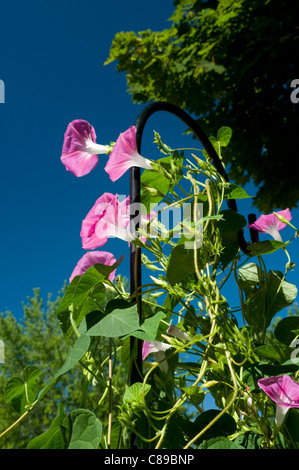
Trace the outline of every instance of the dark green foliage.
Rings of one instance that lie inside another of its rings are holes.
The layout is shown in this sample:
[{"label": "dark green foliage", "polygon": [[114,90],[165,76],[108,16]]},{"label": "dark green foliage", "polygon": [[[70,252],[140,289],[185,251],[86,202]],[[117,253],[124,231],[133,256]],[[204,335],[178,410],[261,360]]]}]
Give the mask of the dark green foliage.
[{"label": "dark green foliage", "polygon": [[[5,343],[5,364],[0,366],[0,434],[12,424],[25,411],[22,394],[10,400],[7,386],[11,388],[12,394],[16,394],[18,384],[22,387],[23,380],[29,383],[35,385],[34,390],[46,392],[42,399],[19,425],[1,438],[0,448],[25,448],[30,440],[45,433],[50,427],[57,414],[57,408],[59,404],[67,415],[77,409],[86,408],[104,423],[108,420],[107,401],[102,402],[101,407],[97,406],[100,398],[105,388],[101,383],[95,384],[91,375],[82,373],[84,369],[78,362],[84,351],[79,357],[80,348],[73,348],[73,357],[69,350],[69,344],[65,341],[56,313],[63,296],[60,292],[56,299],[52,300],[50,294],[46,303],[41,297],[39,289],[34,289],[34,296],[23,306],[24,316],[18,321],[10,311],[0,315],[0,337]],[[118,364],[115,365],[113,381],[116,389],[123,390],[125,381],[122,367]],[[96,355],[97,360],[101,363],[108,352],[108,341],[103,338],[97,341],[98,351]],[[56,438],[61,441],[62,437],[55,432],[53,436],[51,429],[49,442],[57,445]],[[51,384],[60,369],[59,380],[46,390],[47,385]],[[117,393],[113,398],[115,411],[118,397]],[[92,342],[91,350],[95,349],[96,344]],[[36,397],[36,392],[31,397],[33,402]],[[80,336],[80,340],[84,341],[84,336]],[[35,375],[35,369],[40,371]],[[36,377],[36,382],[32,381]]]},{"label": "dark green foliage", "polygon": [[299,191],[294,163],[297,152],[296,140],[299,112],[299,104],[293,104],[290,97],[293,90],[290,82],[298,77],[297,59],[299,43],[298,19],[299,15],[299,3],[295,0],[215,0],[211,1],[195,0],[177,0],[169,29],[162,31],[120,32],[114,38],[107,63],[117,60],[117,70],[126,72],[128,87],[134,101],[140,103],[162,100],[176,104],[196,116],[208,135],[216,135],[217,130],[224,125],[233,128],[233,134],[229,148],[223,150],[224,162],[230,162],[229,177],[242,186],[251,179],[259,188],[255,203],[264,213],[276,208],[295,207],[299,198]]}]

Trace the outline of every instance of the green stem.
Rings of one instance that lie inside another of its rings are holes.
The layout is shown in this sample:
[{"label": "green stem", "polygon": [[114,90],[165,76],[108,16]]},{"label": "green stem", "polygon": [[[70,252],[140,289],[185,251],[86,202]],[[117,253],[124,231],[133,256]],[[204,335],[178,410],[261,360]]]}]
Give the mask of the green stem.
[{"label": "green stem", "polygon": [[109,405],[108,426],[108,437],[107,441],[108,449],[112,448],[111,447],[111,443],[112,423],[112,353],[111,340],[109,337],[109,368],[108,366],[109,372],[109,386],[108,384],[109,392]]},{"label": "green stem", "polygon": [[203,429],[195,436],[192,438],[184,448],[185,449],[189,448],[192,444],[208,430],[233,404],[237,396],[238,388],[237,382],[234,371],[232,367],[228,351],[226,349],[225,353],[227,360],[228,366],[230,370],[233,381],[233,385],[234,389],[233,396],[230,401],[216,417]]}]

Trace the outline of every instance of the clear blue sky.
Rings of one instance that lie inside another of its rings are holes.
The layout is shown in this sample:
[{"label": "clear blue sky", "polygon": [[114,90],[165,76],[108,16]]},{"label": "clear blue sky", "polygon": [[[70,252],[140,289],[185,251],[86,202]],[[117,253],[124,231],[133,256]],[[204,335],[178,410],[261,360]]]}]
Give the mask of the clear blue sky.
[{"label": "clear blue sky", "polygon": [[[17,0],[1,4],[0,33],[0,78],[5,82],[5,103],[0,105],[1,205],[0,256],[1,262],[0,311],[11,310],[16,317],[22,315],[22,301],[31,296],[33,287],[40,287],[44,299],[50,291],[54,298],[84,252],[81,246],[80,230],[82,221],[98,197],[105,191],[129,195],[129,173],[113,184],[103,169],[107,160],[105,156],[100,157],[100,162],[93,172],[80,179],[66,171],[60,160],[63,137],[68,123],[74,119],[86,119],[95,127],[98,143],[107,144],[134,123],[143,106],[134,105],[127,91],[125,75],[117,73],[113,64],[104,67],[114,35],[121,31],[160,30],[169,26],[168,20],[174,9],[172,0],[134,0],[106,2],[99,0],[22,1]],[[142,146],[142,154],[151,159],[159,156],[151,145],[154,129],[161,133],[164,141],[174,148],[188,145],[181,135],[186,127],[173,116],[156,114],[147,125]],[[125,253],[125,260],[119,272],[128,276],[129,251],[126,243],[112,238],[103,249],[113,252],[116,258]],[[285,263],[284,254],[269,258],[269,268],[283,270]],[[249,201],[238,203],[239,211],[245,215],[253,211]],[[293,261],[297,260],[297,246],[295,242],[290,249]],[[296,283],[297,270],[288,275],[288,281]],[[298,212],[293,210],[293,224],[299,226]],[[285,240],[293,232],[287,227],[281,234]],[[253,196],[256,190],[250,184],[248,191]]]}]

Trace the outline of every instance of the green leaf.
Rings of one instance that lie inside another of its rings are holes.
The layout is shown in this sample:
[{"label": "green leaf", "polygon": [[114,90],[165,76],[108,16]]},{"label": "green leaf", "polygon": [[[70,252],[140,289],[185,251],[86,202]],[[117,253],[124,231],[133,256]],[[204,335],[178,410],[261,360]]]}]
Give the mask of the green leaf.
[{"label": "green leaf", "polygon": [[264,440],[264,436],[255,432],[251,432],[249,431],[244,433],[237,437],[234,441],[235,444],[240,445],[246,449],[261,449],[263,448]]},{"label": "green leaf", "polygon": [[73,411],[68,415],[67,420],[68,425],[70,430],[70,435],[68,449],[97,449],[101,440],[102,434],[102,424],[100,420],[96,417],[94,413],[88,410],[82,409],[78,409]]},{"label": "green leaf", "polygon": [[37,379],[41,373],[41,370],[37,367],[33,365],[28,365],[30,366],[26,366],[23,372],[23,379],[14,376],[9,379],[6,385],[4,393],[4,398],[6,403],[11,402],[13,407],[18,413],[23,414],[35,401],[37,397],[38,390],[37,382],[36,384]]},{"label": "green leaf", "polygon": [[179,301],[178,297],[177,297],[172,294],[167,294],[167,295],[164,301],[163,306],[163,307],[171,312],[173,311],[179,302]]},{"label": "green leaf", "polygon": [[[123,399],[124,404],[125,403],[141,403],[143,400],[143,384],[139,382],[137,382],[132,385],[126,389]],[[144,395],[146,395],[149,391],[151,387],[151,385],[147,384],[145,384],[144,391]]]},{"label": "green leaf", "polygon": [[286,345],[280,345],[276,347],[274,346],[276,345],[268,344],[264,344],[266,345],[261,345],[256,347],[254,350],[256,353],[260,355],[268,358],[274,361],[281,363],[288,359],[290,357],[292,350],[293,349]]},{"label": "green leaf", "polygon": [[127,336],[124,340],[120,350],[120,354],[119,357],[122,364],[126,373],[128,373],[130,369],[132,362],[131,355],[132,357],[132,352],[130,336]]},{"label": "green leaf", "polygon": [[223,215],[223,219],[218,221],[218,226],[220,233],[223,249],[219,259],[219,262],[223,270],[232,260],[233,260],[237,253],[239,249],[238,233],[247,223],[245,218],[240,214],[234,211],[230,210],[221,211],[221,215]]},{"label": "green leaf", "polygon": [[100,309],[106,295],[106,290],[102,282],[107,279],[104,274],[100,273],[96,266],[92,266],[81,276],[77,276],[73,279],[66,292],[58,308],[57,313],[61,328],[65,336],[69,337],[73,331],[72,320],[78,328],[82,320],[89,312]]},{"label": "green leaf", "polygon": [[150,170],[144,170],[142,174],[140,179],[141,189],[141,203],[144,204],[148,212],[152,209],[151,205],[155,205],[159,203],[164,197],[167,193],[169,189],[170,184],[170,180],[166,178],[163,174]]},{"label": "green leaf", "polygon": [[290,317],[283,318],[276,326],[274,332],[275,337],[282,343],[288,346],[289,346],[296,337],[297,335],[296,330],[299,329],[299,317],[297,316],[288,316]]},{"label": "green leaf", "polygon": [[183,318],[183,322],[182,322],[185,329],[186,330],[190,332],[192,336],[196,335],[197,329],[199,327],[199,323],[198,319],[196,315],[195,309],[193,305],[189,305],[189,307],[186,311]]},{"label": "green leaf", "polygon": [[[225,413],[219,417],[211,427],[207,429],[198,442],[200,443],[203,439],[207,439],[218,436],[227,436],[233,434],[236,430],[236,424],[234,419],[227,413]],[[219,415],[220,411],[215,409],[211,409],[204,412],[198,416],[195,420],[193,424],[194,432],[196,429],[196,433],[198,433],[202,430],[214,419]]]},{"label": "green leaf", "polygon": [[216,437],[204,441],[200,448],[203,449],[243,449],[245,448],[240,445],[236,443],[235,443],[224,437]]},{"label": "green leaf", "polygon": [[14,399],[14,398],[19,396],[23,394],[24,392],[24,381],[19,377],[14,376],[10,378],[5,387],[4,398],[6,403],[8,403]]},{"label": "green leaf", "polygon": [[276,240],[264,240],[266,241],[262,241],[255,243],[250,243],[247,248],[250,252],[251,257],[252,256],[269,254],[274,252],[281,248],[283,248],[288,245],[288,242],[284,243]]},{"label": "green leaf", "polygon": [[189,421],[185,416],[179,415],[177,412],[168,423],[165,435],[163,439],[163,449],[183,449],[187,443],[186,436],[189,436],[188,432],[190,429],[189,425],[191,421]]},{"label": "green leaf", "polygon": [[64,439],[61,427],[63,423],[64,415],[63,405],[59,402],[57,414],[55,418],[52,422],[49,429],[40,435],[32,439],[28,444],[26,448],[29,449],[64,449],[65,447],[64,443]]},{"label": "green leaf", "polygon": [[260,270],[255,263],[248,263],[240,268],[238,272],[239,276],[239,284],[247,296],[254,292],[257,288],[257,284],[259,283],[260,279],[265,277],[265,272]]},{"label": "green leaf", "polygon": [[95,264],[94,266],[97,271],[101,274],[102,274],[108,279],[110,274],[121,264],[124,258],[124,255],[123,255],[112,265],[111,266],[99,263]]},{"label": "green leaf", "polygon": [[80,335],[76,340],[73,346],[69,350],[67,357],[63,365],[55,375],[55,379],[56,378],[67,372],[73,368],[82,358],[87,351],[89,347],[90,343],[90,338],[86,335]]},{"label": "green leaf", "polygon": [[288,434],[289,434],[294,445],[296,449],[299,449],[299,414],[298,409],[294,408],[291,408],[288,412],[286,418],[286,420],[284,425],[287,429]]},{"label": "green leaf", "polygon": [[219,129],[217,133],[217,139],[222,147],[226,147],[229,143],[231,139],[232,135],[232,129],[229,127],[224,126]]},{"label": "green leaf", "polygon": [[[165,197],[168,192],[172,190],[176,182],[180,180],[182,176],[183,155],[181,155],[176,151],[174,151],[173,155],[159,159],[154,162],[158,169],[159,170],[144,170],[140,177],[141,191],[141,202],[146,208],[148,212]],[[163,169],[167,170],[173,177],[173,181],[170,181],[163,173]]]},{"label": "green leaf", "polygon": [[[249,198],[252,197],[248,195],[246,191],[242,187],[232,183],[226,183],[224,190],[224,198],[227,199],[240,199]],[[221,191],[220,189],[220,193],[221,195]]]},{"label": "green leaf", "polygon": [[284,308],[290,306],[297,296],[297,289],[295,285],[287,282],[283,278],[283,274],[278,271],[271,271],[267,274],[259,269],[254,263],[249,263],[239,270],[239,282],[240,286],[244,291],[246,296],[245,309],[245,315],[248,323],[262,330],[268,327],[275,314]]},{"label": "green leaf", "polygon": [[[223,195],[224,199],[241,199],[250,198],[251,196],[247,193],[243,187],[236,184],[234,184],[230,182],[225,182],[217,183],[216,180],[213,184],[213,187],[211,187],[211,190],[214,195],[214,196],[216,200],[217,194],[217,190],[219,195],[222,195],[222,187],[224,183],[224,188]],[[208,200],[207,195],[203,194],[198,196],[198,201],[204,202]]]},{"label": "green leaf", "polygon": [[103,282],[107,280],[109,275],[119,266],[123,259],[123,255],[112,266],[108,266],[98,263],[92,266],[82,275],[74,278],[68,287],[57,311],[57,316],[59,320],[61,328],[65,336],[68,338],[73,331],[72,321],[77,328],[85,316],[90,312],[97,310],[101,310],[103,302],[106,296],[106,290]]},{"label": "green leaf", "polygon": [[83,409],[77,409],[68,414],[65,418],[62,404],[58,404],[58,412],[56,417],[51,424],[50,428],[44,433],[31,440],[26,448],[31,449],[97,449],[101,440],[102,434],[102,425],[100,421],[93,412]]},{"label": "green leaf", "polygon": [[283,280],[283,274],[279,271],[269,271],[268,275],[267,296],[267,306],[269,306],[269,311],[271,308],[273,314],[271,318],[278,312],[284,308],[290,306],[296,298],[297,294],[297,287],[293,284]]},{"label": "green leaf", "polygon": [[77,339],[73,346],[70,348],[64,364],[57,372],[54,377],[49,384],[44,387],[38,394],[38,401],[42,398],[52,386],[60,376],[64,374],[73,368],[82,358],[88,349],[90,344],[90,340],[89,336],[85,335],[80,335]]},{"label": "green leaf", "polygon": [[[194,250],[185,248],[184,244],[178,244],[173,248],[171,253],[169,259],[166,271],[166,275],[169,282],[172,286],[177,283],[183,280],[188,274],[195,273],[194,254]],[[198,266],[199,270],[201,269],[200,252],[200,248],[197,251]]]},{"label": "green leaf", "polygon": [[200,386],[191,386],[189,387],[182,387],[182,390],[187,393],[188,396],[193,405],[197,406],[201,404],[202,403],[204,399],[206,394],[202,389]]},{"label": "green leaf", "polygon": [[159,326],[161,319],[165,318],[166,316],[162,311],[158,311],[157,313],[150,317],[145,319],[143,323],[139,326],[143,329],[131,333],[131,335],[140,339],[144,341],[147,341],[153,344],[156,338]]},{"label": "green leaf", "polygon": [[126,308],[117,308],[108,313],[92,312],[88,315],[84,319],[79,329],[80,332],[85,333],[90,336],[119,337],[127,335],[139,329],[140,329],[139,318],[136,304],[132,305],[126,303]]}]

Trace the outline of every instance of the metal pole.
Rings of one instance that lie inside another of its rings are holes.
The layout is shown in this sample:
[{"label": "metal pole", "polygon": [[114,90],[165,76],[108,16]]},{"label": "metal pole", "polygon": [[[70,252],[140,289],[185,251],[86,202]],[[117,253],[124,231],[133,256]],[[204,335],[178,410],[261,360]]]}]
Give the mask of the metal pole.
[{"label": "metal pole", "polygon": [[[158,111],[166,111],[176,116],[184,122],[199,140],[210,157],[217,172],[223,176],[228,183],[229,181],[228,177],[215,149],[208,138],[199,125],[190,115],[180,108],[175,105],[165,102],[154,102],[145,107],[138,116],[135,123],[136,131],[137,152],[141,153],[141,144],[143,131],[147,121],[152,114]],[[142,314],[141,293],[140,289],[141,285],[141,252],[135,245],[130,244],[130,285],[131,295],[136,294],[136,302],[138,302],[139,312],[142,320]],[[131,352],[137,354],[132,364],[131,379],[131,384],[142,380],[142,350],[142,341],[132,338],[131,345]],[[130,169],[130,203],[140,203],[140,168],[134,167]],[[244,238],[243,230],[241,229],[238,234],[238,239],[240,247],[244,253],[248,253],[247,248],[248,244]],[[237,205],[235,199],[227,200],[228,208],[237,212]],[[251,241],[258,241],[258,235],[256,231],[251,231]],[[137,221],[136,227],[130,227],[134,231],[138,226],[138,217],[134,214],[130,216]],[[255,216],[251,214],[250,218]],[[137,351],[135,349],[137,344]]]},{"label": "metal pole", "polygon": [[[134,302],[136,302],[139,314],[140,324],[142,321],[142,312],[141,293],[140,288],[142,284],[141,279],[141,250],[132,243],[130,245],[130,293],[132,297],[135,293],[135,298]],[[142,382],[143,379],[142,374],[142,341],[131,336],[130,343],[131,361],[130,385],[137,382]],[[140,203],[140,168],[136,167],[132,167],[130,170],[130,204]],[[140,221],[140,213],[136,215],[131,213],[130,215],[136,224],[131,222],[131,232],[133,233],[138,229]]]}]

